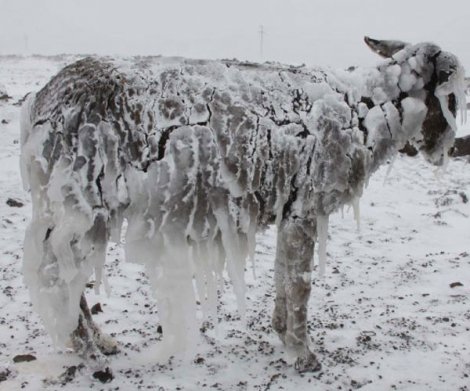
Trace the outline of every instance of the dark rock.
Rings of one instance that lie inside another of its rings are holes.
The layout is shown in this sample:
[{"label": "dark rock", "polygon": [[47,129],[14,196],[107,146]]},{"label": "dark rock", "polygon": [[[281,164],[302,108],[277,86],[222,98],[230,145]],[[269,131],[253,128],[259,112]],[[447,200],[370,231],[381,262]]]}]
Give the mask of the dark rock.
[{"label": "dark rock", "polygon": [[450,288],[454,288],[463,286],[464,285],[460,282],[454,282],[450,284],[449,283]]},{"label": "dark rock", "polygon": [[104,371],[97,371],[93,373],[93,377],[103,383],[107,383],[112,381],[114,377],[111,370],[107,367],[106,367]]},{"label": "dark rock", "polygon": [[13,295],[14,290],[13,287],[9,286],[8,286],[4,288],[3,292],[5,295],[6,296],[11,298]]},{"label": "dark rock", "polygon": [[7,205],[11,207],[17,207],[19,208],[24,206],[24,203],[20,201],[10,198],[8,198],[6,202]]},{"label": "dark rock", "polygon": [[26,354],[22,355],[18,355],[13,358],[13,361],[16,363],[28,362],[36,360],[36,357],[33,355],[29,354]]},{"label": "dark rock", "polygon": [[402,148],[399,152],[407,155],[412,157],[417,155],[418,154],[418,150],[410,144],[407,142],[404,148]]},{"label": "dark rock", "polygon": [[157,333],[163,334],[161,333],[163,333],[162,328],[162,327],[160,324],[157,328]]},{"label": "dark rock", "polygon": [[6,381],[11,373],[12,372],[8,369],[6,369],[1,371],[0,372],[0,382]]},{"label": "dark rock", "polygon": [[454,146],[451,151],[451,157],[455,157],[464,156],[470,155],[470,135],[465,137],[457,138],[455,140]]},{"label": "dark rock", "polygon": [[197,357],[194,361],[195,364],[203,364],[205,361],[206,360],[202,357]]},{"label": "dark rock", "polygon": [[103,312],[102,308],[100,303],[97,303],[91,307],[91,313],[94,315],[99,314],[97,313]]}]

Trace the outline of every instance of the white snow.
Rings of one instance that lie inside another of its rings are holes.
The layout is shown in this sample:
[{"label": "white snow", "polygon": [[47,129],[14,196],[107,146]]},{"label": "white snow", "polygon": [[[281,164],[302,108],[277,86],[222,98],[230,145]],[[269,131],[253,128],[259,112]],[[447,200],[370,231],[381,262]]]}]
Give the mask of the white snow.
[{"label": "white snow", "polygon": [[356,222],[357,227],[357,231],[359,232],[361,227],[361,223],[360,204],[360,199],[359,197],[355,197],[352,202],[353,211],[354,219]]},{"label": "white snow", "polygon": [[326,268],[327,254],[328,227],[329,221],[329,215],[318,215],[317,218],[317,234],[318,248],[319,270],[319,274],[322,278],[324,276]]}]

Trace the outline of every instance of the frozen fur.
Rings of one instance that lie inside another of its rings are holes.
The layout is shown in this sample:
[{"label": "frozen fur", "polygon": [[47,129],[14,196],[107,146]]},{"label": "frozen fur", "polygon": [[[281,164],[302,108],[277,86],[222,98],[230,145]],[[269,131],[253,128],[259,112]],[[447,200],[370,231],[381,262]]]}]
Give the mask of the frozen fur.
[{"label": "frozen fur", "polygon": [[218,281],[225,266],[233,283],[241,313],[244,307],[244,274],[246,258],[254,258],[255,232],[274,222],[279,227],[275,269],[276,299],[272,325],[296,360],[298,371],[315,370],[320,366],[308,345],[306,321],[315,238],[320,240],[320,259],[324,262],[328,215],[349,202],[356,205],[371,174],[409,142],[422,152],[431,163],[442,166],[454,139],[456,107],[463,106],[463,70],[455,57],[432,44],[407,45],[393,41],[368,40],[367,44],[374,50],[391,58],[375,68],[343,71],[228,61],[202,61],[161,57],[125,59],[86,58],[66,67],[35,95],[30,96],[23,107],[21,167],[24,185],[32,191],[33,217],[25,238],[24,273],[34,307],[40,314],[47,329],[57,343],[65,343],[84,319],[79,303],[86,283],[94,271],[97,282],[101,281],[108,240],[119,241],[123,220],[127,220],[126,259],[144,264],[155,291],[164,332],[164,346],[170,353],[186,348],[196,327],[196,300],[200,301],[207,317],[216,311]]}]

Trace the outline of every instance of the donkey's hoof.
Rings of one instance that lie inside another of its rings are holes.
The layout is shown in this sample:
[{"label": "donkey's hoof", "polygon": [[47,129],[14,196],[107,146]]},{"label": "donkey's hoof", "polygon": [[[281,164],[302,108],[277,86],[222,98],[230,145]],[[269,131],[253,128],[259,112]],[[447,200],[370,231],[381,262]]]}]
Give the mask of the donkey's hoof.
[{"label": "donkey's hoof", "polygon": [[295,368],[299,373],[310,372],[315,372],[321,370],[322,366],[320,362],[319,362],[314,354],[310,352],[306,353],[308,354],[298,357],[295,363]]}]

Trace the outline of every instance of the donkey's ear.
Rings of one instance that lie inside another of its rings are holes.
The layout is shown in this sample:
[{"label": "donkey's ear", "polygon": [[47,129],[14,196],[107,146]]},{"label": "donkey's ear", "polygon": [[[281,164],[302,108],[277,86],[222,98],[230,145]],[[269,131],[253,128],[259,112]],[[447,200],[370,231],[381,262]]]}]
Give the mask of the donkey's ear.
[{"label": "donkey's ear", "polygon": [[371,50],[376,53],[383,57],[388,58],[392,57],[396,53],[404,48],[410,44],[401,41],[389,40],[377,40],[364,36],[364,40]]}]

